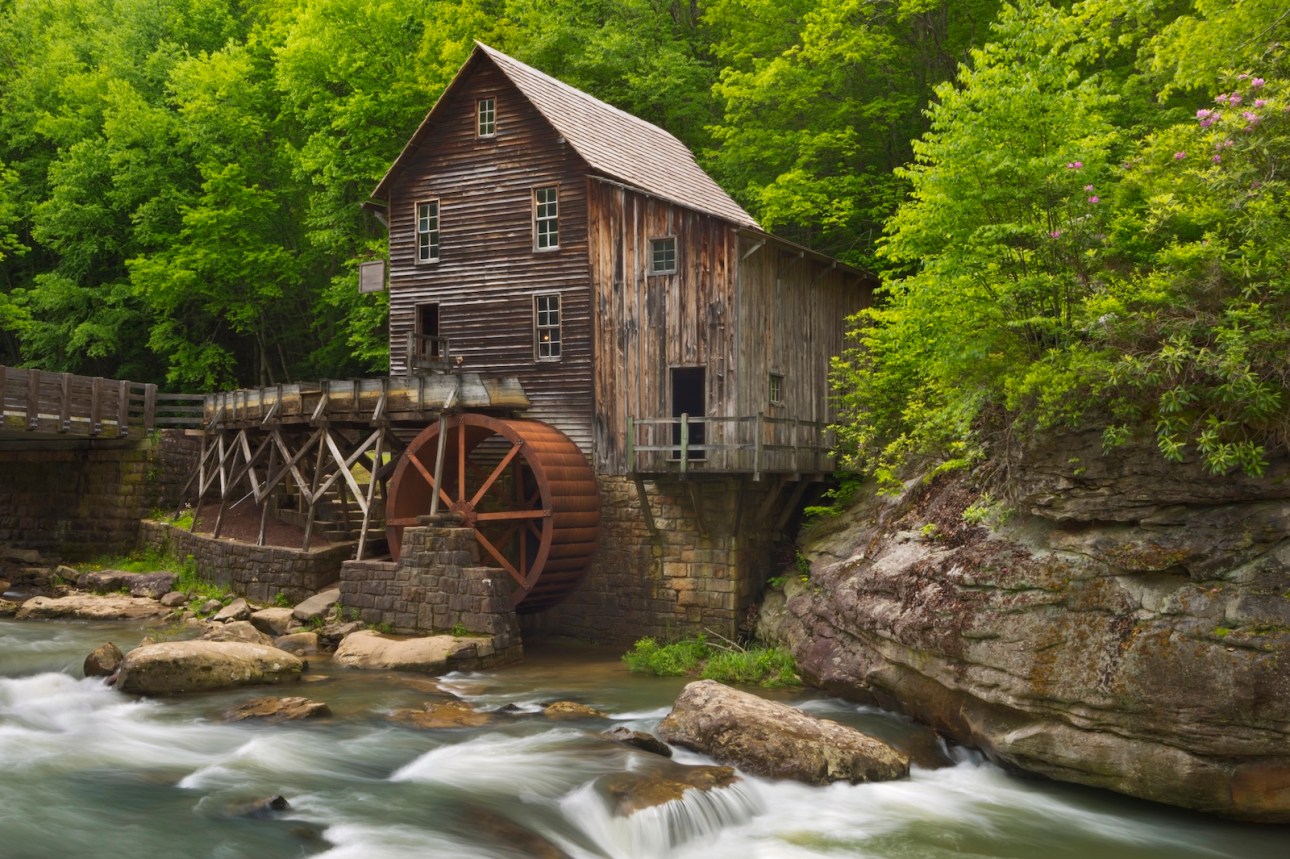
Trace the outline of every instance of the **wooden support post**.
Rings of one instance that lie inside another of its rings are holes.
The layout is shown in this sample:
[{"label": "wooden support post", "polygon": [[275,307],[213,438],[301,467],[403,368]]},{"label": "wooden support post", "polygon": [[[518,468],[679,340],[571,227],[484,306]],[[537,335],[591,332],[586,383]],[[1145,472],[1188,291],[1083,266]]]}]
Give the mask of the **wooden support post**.
[{"label": "wooden support post", "polygon": [[27,371],[27,394],[26,417],[28,431],[37,429],[39,422],[39,395],[41,372],[35,369]]},{"label": "wooden support post", "polygon": [[689,439],[688,414],[683,412],[680,418],[680,474],[683,481],[687,477],[689,453],[688,447]]},{"label": "wooden support post", "polygon": [[776,521],[774,528],[776,532],[782,531],[801,499],[809,483],[803,480],[798,480],[791,494],[787,503],[781,511],[779,516]]},{"label": "wooden support post", "polygon": [[[267,531],[267,520],[269,513],[270,504],[272,499],[268,492],[268,488],[266,484],[266,491],[264,497],[260,500],[261,508],[261,514],[259,531],[257,541],[257,546],[265,546]],[[272,476],[277,455],[277,450],[276,446],[270,445],[270,458],[267,473],[268,477]]]},{"label": "wooden support post", "polygon": [[758,411],[754,426],[754,451],[753,478],[756,482],[761,480],[761,472],[763,449],[763,433],[765,416],[763,411]]},{"label": "wooden support post", "polygon": [[780,477],[776,481],[759,507],[755,515],[754,524],[757,527],[762,527],[774,506],[775,503],[781,493],[787,482],[784,478]]},{"label": "wooden support post", "polygon": [[155,427],[156,418],[157,386],[154,384],[146,384],[144,388],[144,427],[145,431],[150,433]]},{"label": "wooden support post", "polygon": [[367,489],[366,503],[363,510],[363,519],[360,531],[359,542],[356,553],[356,560],[363,560],[369,529],[378,479],[377,474],[379,465],[383,455],[386,430],[382,425],[378,430],[372,469],[369,469],[369,483]]},{"label": "wooden support post", "polygon": [[71,398],[72,374],[62,372],[60,380],[60,400],[58,432],[63,433],[69,432],[71,427]]},{"label": "wooden support post", "polygon": [[118,430],[118,436],[123,437],[129,433],[129,381],[121,380],[118,384],[118,414],[117,418]]},{"label": "wooden support post", "polygon": [[641,509],[644,515],[648,531],[655,543],[661,543],[661,535],[655,521],[644,484],[644,479],[638,476],[633,479]]},{"label": "wooden support post", "polygon": [[[304,551],[308,550],[316,513],[316,504],[318,487],[327,447],[320,438],[318,453],[314,470],[311,476],[310,486],[308,494],[308,506],[305,530],[302,547]],[[326,436],[329,431],[325,425],[321,430],[322,435]],[[326,394],[322,399],[326,401]]]},{"label": "wooden support post", "polygon": [[687,489],[694,511],[695,520],[699,530],[700,535],[706,536],[710,533],[708,525],[707,518],[704,514],[701,502],[702,500],[695,482],[686,481],[685,485]]}]

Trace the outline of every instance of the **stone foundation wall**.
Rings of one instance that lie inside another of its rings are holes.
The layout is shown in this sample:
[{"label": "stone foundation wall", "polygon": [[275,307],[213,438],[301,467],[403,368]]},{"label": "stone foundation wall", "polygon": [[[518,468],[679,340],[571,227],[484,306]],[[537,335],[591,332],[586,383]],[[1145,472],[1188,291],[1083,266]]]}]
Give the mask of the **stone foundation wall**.
[{"label": "stone foundation wall", "polygon": [[480,566],[478,545],[470,528],[423,527],[404,530],[400,562],[350,561],[343,565],[340,585],[342,606],[358,610],[360,620],[375,626],[385,625],[399,634],[442,633],[452,631],[491,636],[497,655],[519,650],[521,640],[515,614],[510,607],[510,588],[507,574],[496,568]]},{"label": "stone foundation wall", "polygon": [[161,552],[171,552],[180,557],[192,556],[204,577],[256,602],[271,603],[278,593],[283,593],[288,601],[296,603],[334,584],[340,577],[341,565],[356,552],[352,543],[305,551],[287,547],[259,546],[195,534],[165,523],[145,520],[140,524],[140,545]]},{"label": "stone foundation wall", "polygon": [[646,480],[643,484],[655,527],[651,529],[635,483],[628,477],[599,475],[602,506],[600,545],[587,578],[566,600],[548,611],[520,617],[525,634],[566,635],[619,645],[647,635],[669,640],[709,630],[732,639],[739,634],[749,608],[772,573],[779,536],[773,527],[786,499],[778,499],[767,512],[760,510],[774,484],[739,477]]},{"label": "stone foundation wall", "polygon": [[135,443],[86,441],[83,445],[49,449],[12,445],[0,450],[0,543],[28,548],[72,560],[127,552],[137,544],[140,520],[156,508],[178,503],[179,492],[196,462],[200,440],[171,429]]}]

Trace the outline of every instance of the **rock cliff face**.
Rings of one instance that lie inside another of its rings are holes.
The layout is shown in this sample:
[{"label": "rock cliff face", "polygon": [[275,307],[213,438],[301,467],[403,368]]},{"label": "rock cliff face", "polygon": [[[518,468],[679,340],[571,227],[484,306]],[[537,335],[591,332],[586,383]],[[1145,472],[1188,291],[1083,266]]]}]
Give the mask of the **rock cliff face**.
[{"label": "rock cliff face", "polygon": [[966,476],[913,486],[901,499],[871,498],[805,547],[813,561],[809,582],[794,581],[762,609],[761,632],[792,647],[803,675],[834,693],[903,710],[960,742],[982,748],[1001,762],[1059,779],[1248,820],[1290,822],[1290,467],[1277,461],[1263,480],[1215,478],[1194,467],[1165,464],[1151,451],[1129,450],[1104,458],[1096,435],[1073,434],[1007,457],[1007,503],[985,504]]}]

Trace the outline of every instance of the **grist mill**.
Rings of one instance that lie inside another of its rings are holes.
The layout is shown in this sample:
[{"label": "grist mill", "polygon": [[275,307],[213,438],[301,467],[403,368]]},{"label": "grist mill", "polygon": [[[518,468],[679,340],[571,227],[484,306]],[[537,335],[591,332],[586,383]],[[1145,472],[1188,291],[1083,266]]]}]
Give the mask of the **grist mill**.
[{"label": "grist mill", "polygon": [[205,505],[230,506],[253,497],[268,516],[296,517],[310,535],[325,527],[352,535],[358,545],[340,571],[342,602],[366,620],[403,632],[430,632],[457,626],[489,631],[479,612],[514,609],[524,629],[616,641],[648,634],[674,636],[708,629],[730,637],[770,573],[777,540],[808,492],[831,471],[829,362],[842,348],[847,317],[871,302],[871,276],[766,232],[700,168],[686,147],[669,134],[480,43],[421,123],[365,205],[389,229],[388,258],[363,264],[362,288],[389,291],[390,378],[285,386],[207,396],[202,464],[191,482]]}]

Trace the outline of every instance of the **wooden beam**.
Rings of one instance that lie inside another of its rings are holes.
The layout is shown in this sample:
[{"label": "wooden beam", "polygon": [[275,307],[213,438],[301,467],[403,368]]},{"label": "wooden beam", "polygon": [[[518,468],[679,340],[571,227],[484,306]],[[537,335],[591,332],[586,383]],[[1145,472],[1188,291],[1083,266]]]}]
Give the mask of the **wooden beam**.
[{"label": "wooden beam", "polygon": [[788,501],[781,511],[779,516],[776,521],[774,528],[776,532],[782,531],[801,499],[809,483],[808,481],[798,479]]},{"label": "wooden beam", "polygon": [[661,542],[661,535],[655,521],[644,484],[644,479],[638,476],[633,479],[636,490],[639,504],[643,513],[648,531],[653,539],[657,543]]}]

